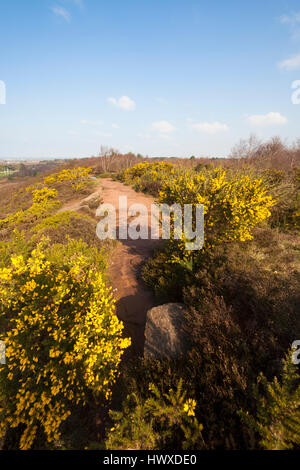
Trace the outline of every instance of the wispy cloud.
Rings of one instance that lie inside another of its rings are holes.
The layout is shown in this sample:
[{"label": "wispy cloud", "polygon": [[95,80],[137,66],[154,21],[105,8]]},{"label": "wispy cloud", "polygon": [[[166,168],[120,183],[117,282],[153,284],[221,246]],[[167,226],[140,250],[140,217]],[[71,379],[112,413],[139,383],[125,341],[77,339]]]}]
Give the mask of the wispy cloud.
[{"label": "wispy cloud", "polygon": [[136,108],[136,104],[135,103],[132,99],[127,96],[123,96],[118,99],[111,97],[108,98],[107,101],[117,107],[127,111],[131,111],[135,109]]},{"label": "wispy cloud", "polygon": [[291,34],[294,39],[299,39],[300,37],[300,12],[293,12],[292,14],[286,15],[281,16],[280,19],[281,23],[289,26]]},{"label": "wispy cloud", "polygon": [[278,112],[271,112],[264,115],[254,115],[248,116],[248,121],[251,125],[256,126],[265,126],[282,125],[287,123],[288,119],[284,116],[283,116]]},{"label": "wispy cloud", "polygon": [[169,134],[175,131],[176,129],[172,124],[167,121],[163,120],[161,121],[159,121],[152,123],[152,129],[164,135]]},{"label": "wispy cloud", "polygon": [[113,123],[112,126],[112,128],[117,129],[119,129],[119,125],[115,123]]},{"label": "wispy cloud", "polygon": [[66,22],[70,22],[71,20],[71,14],[66,8],[59,6],[53,6],[51,9],[54,14],[59,17],[63,18]]},{"label": "wispy cloud", "polygon": [[299,54],[292,56],[289,58],[282,61],[278,64],[281,69],[284,69],[289,71],[291,70],[295,70],[300,68],[300,54]]},{"label": "wispy cloud", "polygon": [[215,134],[221,132],[226,132],[230,129],[227,125],[216,121],[216,122],[211,123],[205,122],[192,124],[192,129],[197,130],[195,131],[202,132],[208,134]]}]

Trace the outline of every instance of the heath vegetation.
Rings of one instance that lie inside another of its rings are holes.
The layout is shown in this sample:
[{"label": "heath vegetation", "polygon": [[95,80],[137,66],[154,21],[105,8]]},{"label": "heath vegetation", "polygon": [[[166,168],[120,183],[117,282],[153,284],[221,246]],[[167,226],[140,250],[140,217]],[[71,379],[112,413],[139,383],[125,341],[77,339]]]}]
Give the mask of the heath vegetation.
[{"label": "heath vegetation", "polygon": [[[252,136],[248,141],[240,141],[228,159],[209,159],[192,157],[188,159],[154,159],[103,148],[98,157],[62,162],[54,169],[35,175],[16,175],[0,185],[0,340],[5,341],[7,362],[0,366],[0,441],[3,449],[69,449],[73,448],[146,449],[300,449],[300,386],[299,367],[291,362],[291,344],[300,337],[300,145],[286,146],[277,137],[264,144]],[[92,200],[85,210],[68,210],[68,203],[82,199],[94,192],[96,177],[113,177],[135,189],[153,195],[158,203],[204,205],[205,235],[203,250],[185,251],[185,240],[167,239],[142,268],[142,277],[159,302],[180,302],[185,304],[184,329],[190,340],[190,349],[183,358],[152,360],[123,355],[132,341],[124,335],[123,324],[116,316],[113,294],[108,286],[106,270],[115,243],[97,239],[95,210],[101,199]]]}]

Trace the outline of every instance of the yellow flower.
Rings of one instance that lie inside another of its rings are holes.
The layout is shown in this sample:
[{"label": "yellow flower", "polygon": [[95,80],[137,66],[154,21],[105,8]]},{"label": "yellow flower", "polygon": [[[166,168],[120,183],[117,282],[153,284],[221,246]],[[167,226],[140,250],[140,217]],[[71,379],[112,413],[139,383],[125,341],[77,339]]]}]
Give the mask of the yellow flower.
[{"label": "yellow flower", "polygon": [[[32,446],[38,427],[43,429],[49,442],[59,439],[61,424],[66,420],[75,404],[86,404],[86,395],[91,393],[107,401],[111,399],[111,390],[118,376],[120,362],[124,351],[131,343],[130,339],[122,337],[123,323],[117,318],[111,291],[105,284],[102,272],[94,272],[90,268],[89,259],[81,254],[69,260],[69,266],[65,267],[49,261],[42,245],[38,245],[26,262],[18,256],[13,259],[14,264],[4,272],[0,270],[0,288],[2,309],[9,311],[9,329],[4,339],[7,352],[7,368],[2,368],[0,372],[15,392],[5,397],[6,408],[1,429],[22,425],[23,432],[19,444],[21,449],[28,449]],[[10,298],[14,301],[5,303],[5,298]]]},{"label": "yellow flower", "polygon": [[193,399],[189,399],[185,402],[184,406],[184,410],[187,414],[189,416],[195,416],[195,412],[194,411],[197,404],[195,400]]}]

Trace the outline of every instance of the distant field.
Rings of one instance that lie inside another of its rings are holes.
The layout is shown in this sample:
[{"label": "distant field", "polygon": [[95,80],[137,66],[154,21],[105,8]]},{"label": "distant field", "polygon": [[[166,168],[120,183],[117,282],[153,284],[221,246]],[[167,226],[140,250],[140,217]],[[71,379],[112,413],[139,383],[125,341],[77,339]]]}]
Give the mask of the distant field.
[{"label": "distant field", "polygon": [[9,176],[9,175],[14,173],[16,171],[14,170],[9,170],[7,171],[0,171],[0,178],[3,178]]}]

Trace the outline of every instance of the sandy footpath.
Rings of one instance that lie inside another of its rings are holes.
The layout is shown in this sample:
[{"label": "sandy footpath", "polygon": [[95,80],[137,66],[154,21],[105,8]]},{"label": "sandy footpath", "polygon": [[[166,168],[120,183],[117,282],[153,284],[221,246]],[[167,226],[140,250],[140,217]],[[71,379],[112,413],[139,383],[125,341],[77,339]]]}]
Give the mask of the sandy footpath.
[{"label": "sandy footpath", "polygon": [[[126,329],[132,336],[135,344],[133,349],[137,352],[142,352],[143,347],[144,331],[147,310],[154,305],[154,299],[152,293],[145,285],[140,275],[141,267],[149,257],[151,257],[155,248],[160,242],[149,238],[146,240],[121,240],[116,248],[113,252],[109,264],[108,273],[114,293],[116,301],[116,309],[118,317],[124,321]],[[148,216],[143,222],[149,230],[151,206],[155,200],[150,196],[135,192],[132,188],[121,183],[110,179],[101,179],[102,187],[101,196],[104,203],[108,203],[114,205],[117,209],[119,206],[119,196],[127,196],[128,208],[133,204],[142,204],[148,208]],[[123,213],[118,213],[117,224],[119,218],[125,217]]]},{"label": "sandy footpath", "polygon": [[[146,240],[133,240],[129,239],[125,240],[120,240],[118,244],[114,249],[108,262],[108,274],[111,286],[113,290],[116,301],[116,312],[118,316],[125,324],[125,332],[131,335],[133,339],[133,346],[132,350],[137,353],[142,353],[144,340],[144,329],[147,310],[154,305],[154,299],[152,293],[145,285],[141,277],[141,268],[148,258],[151,257],[155,248],[160,242],[159,240],[151,240],[150,237]],[[78,212],[84,203],[96,196],[100,196],[103,203],[111,204],[116,208],[117,216],[117,234],[118,232],[118,220],[124,220],[125,215],[123,211],[119,212],[119,196],[126,196],[128,208],[133,204],[142,204],[148,209],[148,216],[142,220],[142,225],[147,227],[149,233],[151,206],[154,202],[154,198],[148,195],[136,192],[130,187],[109,178],[99,179],[99,187],[89,196],[83,199],[72,201],[65,205],[60,211],[69,210]],[[133,219],[128,217],[128,224]]]}]

